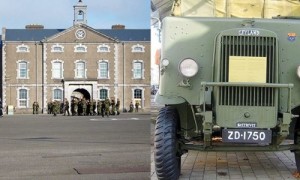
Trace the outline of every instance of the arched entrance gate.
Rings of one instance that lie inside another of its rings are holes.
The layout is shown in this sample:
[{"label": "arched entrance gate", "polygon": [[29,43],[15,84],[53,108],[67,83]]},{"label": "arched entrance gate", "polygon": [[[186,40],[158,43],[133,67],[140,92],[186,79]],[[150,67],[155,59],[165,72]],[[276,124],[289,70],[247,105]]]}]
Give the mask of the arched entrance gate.
[{"label": "arched entrance gate", "polygon": [[76,89],[72,92],[71,96],[71,100],[73,98],[83,99],[84,98],[88,100],[91,99],[90,93],[85,89],[81,88],[77,88],[79,89]]},{"label": "arched entrance gate", "polygon": [[68,99],[70,103],[73,97],[76,98],[80,99],[85,98],[86,100],[95,99],[97,98],[97,82],[95,81],[88,81],[84,82],[80,81],[65,81],[64,88],[65,86],[64,93],[65,91],[64,97]]}]

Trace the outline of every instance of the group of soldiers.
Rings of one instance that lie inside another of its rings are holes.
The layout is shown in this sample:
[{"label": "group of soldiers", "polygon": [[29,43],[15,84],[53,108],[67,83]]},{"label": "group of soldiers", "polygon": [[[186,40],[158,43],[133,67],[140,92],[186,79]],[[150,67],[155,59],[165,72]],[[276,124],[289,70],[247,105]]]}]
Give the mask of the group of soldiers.
[{"label": "group of soldiers", "polygon": [[131,102],[129,106],[129,111],[127,112],[133,112],[134,111],[134,107],[135,105],[135,112],[138,112],[139,106],[140,105],[138,100],[137,102],[136,100],[135,104],[134,106],[132,102]]},{"label": "group of soldiers", "polygon": [[[111,99],[107,98],[103,101],[97,100],[99,101],[93,100],[88,100],[84,98],[80,99],[80,98],[73,97],[70,104],[66,98],[62,104],[58,101],[49,102],[48,105],[48,114],[52,114],[55,116],[60,113],[64,115],[81,116],[101,115],[102,117],[106,116],[108,117],[111,115],[119,115],[120,113],[120,101],[121,100],[117,99],[116,103],[114,99],[110,100]],[[71,109],[71,114],[69,110],[69,109]]]},{"label": "group of soldiers", "polygon": [[35,101],[33,104],[33,114],[38,114],[39,112],[39,103]]},{"label": "group of soldiers", "polygon": [[[71,112],[73,116],[76,115],[88,116],[89,115],[101,115],[102,117],[106,116],[109,117],[109,115],[119,115],[120,113],[120,101],[118,98],[116,103],[114,99],[110,100],[111,99],[107,98],[103,101],[97,100],[99,101],[93,100],[87,100],[84,98],[81,99],[75,98],[74,97],[71,101]],[[67,101],[65,101],[65,104],[67,104]]]},{"label": "group of soldiers", "polygon": [[[70,104],[66,97],[62,104],[60,101],[54,100],[53,102],[49,102],[48,105],[48,114],[53,114],[55,117],[57,114],[61,114],[71,116],[69,115],[76,116],[88,116],[101,115],[102,117],[106,116],[108,117],[111,115],[119,115],[120,113],[120,101],[121,100],[117,99],[116,103],[114,99],[110,100],[111,99],[107,98],[106,99],[101,101],[101,100],[95,101],[97,100],[88,100],[84,98],[81,99],[76,97],[73,97]],[[136,101],[134,105],[131,101],[129,107],[129,111],[127,112],[134,112],[132,111],[138,112],[139,106],[140,105],[138,101]],[[33,105],[33,114],[38,114],[39,109],[39,105],[38,102],[34,102]],[[71,114],[69,110],[71,106]]]},{"label": "group of soldiers", "polygon": [[50,102],[47,104],[48,114],[53,114],[55,116],[58,114],[62,113],[62,109],[63,105],[60,101],[55,100],[52,102]]},{"label": "group of soldiers", "polygon": [[[56,115],[61,113],[61,104],[60,102],[55,100],[56,101],[50,102],[48,104],[48,114],[53,114],[55,117]],[[33,108],[33,114],[39,114],[39,103],[35,101],[32,106]]]}]

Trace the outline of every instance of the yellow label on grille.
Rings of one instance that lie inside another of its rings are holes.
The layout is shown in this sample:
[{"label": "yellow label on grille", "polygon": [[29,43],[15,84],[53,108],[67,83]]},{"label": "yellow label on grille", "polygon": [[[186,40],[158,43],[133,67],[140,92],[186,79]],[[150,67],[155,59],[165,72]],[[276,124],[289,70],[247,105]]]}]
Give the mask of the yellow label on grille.
[{"label": "yellow label on grille", "polygon": [[230,56],[229,59],[229,82],[253,82],[266,83],[267,69],[267,58],[265,57],[258,57],[238,56]]}]

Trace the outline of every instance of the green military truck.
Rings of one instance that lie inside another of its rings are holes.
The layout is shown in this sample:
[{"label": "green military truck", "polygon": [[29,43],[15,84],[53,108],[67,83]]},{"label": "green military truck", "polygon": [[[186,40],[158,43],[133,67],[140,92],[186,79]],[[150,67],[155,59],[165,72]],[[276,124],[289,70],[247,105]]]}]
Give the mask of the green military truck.
[{"label": "green military truck", "polygon": [[300,54],[300,19],[285,17],[271,19],[181,17],[165,17],[162,23],[162,43],[160,69],[160,79],[159,90],[156,95],[156,102],[165,105],[159,112],[155,129],[155,165],[158,179],[177,179],[180,174],[181,156],[189,150],[208,151],[273,151],[290,150],[294,152],[298,171],[300,171]]}]

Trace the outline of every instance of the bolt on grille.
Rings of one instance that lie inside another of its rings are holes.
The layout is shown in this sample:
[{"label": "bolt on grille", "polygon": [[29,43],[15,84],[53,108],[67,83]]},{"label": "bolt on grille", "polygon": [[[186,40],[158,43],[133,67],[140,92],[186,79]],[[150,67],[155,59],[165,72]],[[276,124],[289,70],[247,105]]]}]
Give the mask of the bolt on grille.
[{"label": "bolt on grille", "polygon": [[[276,37],[263,37],[241,36],[221,36],[220,57],[220,82],[228,82],[229,74],[229,57],[232,56],[267,57],[266,83],[276,83]],[[265,87],[220,87],[219,92],[219,105],[247,106],[274,106],[275,100],[275,88]]]}]

